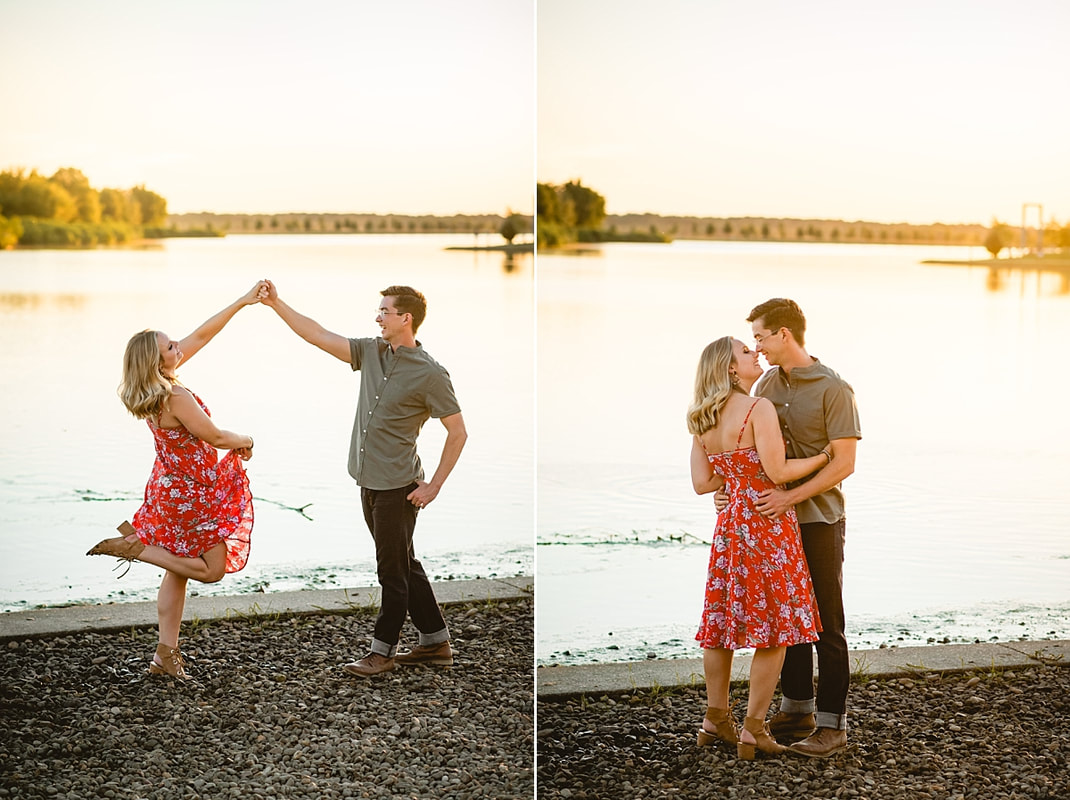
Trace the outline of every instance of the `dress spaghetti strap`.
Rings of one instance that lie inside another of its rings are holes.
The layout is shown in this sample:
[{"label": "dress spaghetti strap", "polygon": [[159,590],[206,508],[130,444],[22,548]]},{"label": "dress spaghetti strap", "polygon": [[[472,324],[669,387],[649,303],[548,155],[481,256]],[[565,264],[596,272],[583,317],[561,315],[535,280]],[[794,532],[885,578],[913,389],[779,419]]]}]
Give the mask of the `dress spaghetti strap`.
[{"label": "dress spaghetti strap", "polygon": [[759,401],[760,398],[754,401],[748,410],[737,438],[736,448],[738,449],[748,421],[752,411]]}]

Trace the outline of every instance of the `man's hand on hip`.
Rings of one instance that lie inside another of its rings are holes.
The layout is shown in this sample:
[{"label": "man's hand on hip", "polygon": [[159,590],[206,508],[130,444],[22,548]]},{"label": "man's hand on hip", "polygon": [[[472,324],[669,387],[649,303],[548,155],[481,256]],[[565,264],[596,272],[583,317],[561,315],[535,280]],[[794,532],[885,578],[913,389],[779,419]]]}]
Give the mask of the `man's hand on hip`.
[{"label": "man's hand on hip", "polygon": [[428,483],[423,481],[417,481],[417,488],[407,495],[407,500],[418,508],[423,508],[431,502],[437,497],[438,490]]}]

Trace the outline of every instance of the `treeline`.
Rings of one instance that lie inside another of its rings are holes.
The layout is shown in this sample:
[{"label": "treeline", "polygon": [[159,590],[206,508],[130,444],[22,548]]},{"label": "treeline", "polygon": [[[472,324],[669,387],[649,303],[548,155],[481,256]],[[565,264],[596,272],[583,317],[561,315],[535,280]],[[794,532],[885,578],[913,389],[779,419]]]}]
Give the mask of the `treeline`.
[{"label": "treeline", "polygon": [[67,167],[46,178],[35,170],[16,169],[0,172],[0,249],[17,245],[84,246],[122,243],[144,236],[146,227],[162,226],[167,220],[167,204],[164,198],[142,186],[125,189],[94,189],[80,170]]},{"label": "treeline", "polygon": [[224,214],[202,212],[173,215],[168,216],[169,230],[179,233],[187,231],[216,231],[224,233],[261,234],[288,233],[458,233],[487,234],[500,232],[506,220],[513,219],[512,225],[522,229],[525,220],[530,231],[530,217],[510,214],[507,218],[497,214],[440,216],[425,215],[336,213]]},{"label": "treeline", "polygon": [[933,244],[982,245],[988,230],[984,225],[948,225],[937,223],[927,225],[815,219],[749,217],[711,217],[665,216],[654,214],[626,214],[607,217],[607,226],[623,232],[643,231],[662,233],[672,238],[741,241],[859,243],[900,244]]},{"label": "treeline", "polygon": [[[1021,229],[994,220],[990,227],[979,224],[920,224],[790,218],[665,216],[647,213],[641,214],[607,215],[604,224],[606,231],[618,240],[627,235],[661,235],[671,239],[749,241],[981,246],[988,248],[992,242],[992,232],[996,229],[1003,247],[1020,247]],[[1057,222],[1051,221],[1039,232],[1035,227],[1027,230],[1027,250],[1041,244],[1046,249],[1070,248],[1070,225],[1060,227]]]}]

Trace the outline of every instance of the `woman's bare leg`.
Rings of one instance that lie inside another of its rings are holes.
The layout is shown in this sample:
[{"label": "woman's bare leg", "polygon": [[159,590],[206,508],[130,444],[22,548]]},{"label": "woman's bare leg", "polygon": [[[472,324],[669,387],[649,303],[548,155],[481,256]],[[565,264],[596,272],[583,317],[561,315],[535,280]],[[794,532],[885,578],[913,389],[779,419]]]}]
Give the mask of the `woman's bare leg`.
[{"label": "woman's bare leg", "polygon": [[[766,718],[776,688],[786,651],[786,647],[775,647],[756,649],[751,662],[747,716],[762,720]],[[754,744],[754,737],[744,729],[741,733],[741,740],[749,744]]]},{"label": "woman's bare leg", "polygon": [[186,595],[187,579],[172,572],[166,571],[158,593],[159,642],[173,648],[178,648],[179,631],[183,614]]},{"label": "woman's bare leg", "polygon": [[[155,565],[184,578],[196,580],[203,583],[216,583],[225,575],[226,559],[226,545],[221,542],[199,557],[186,557],[178,556],[163,548],[153,545],[148,545],[136,556],[136,560]],[[127,541],[135,541],[136,537],[127,536]]]},{"label": "woman's bare leg", "polygon": [[703,665],[707,691],[707,706],[713,708],[727,709],[729,705],[729,695],[731,675],[731,668],[734,654],[732,650],[721,648],[703,650]]}]

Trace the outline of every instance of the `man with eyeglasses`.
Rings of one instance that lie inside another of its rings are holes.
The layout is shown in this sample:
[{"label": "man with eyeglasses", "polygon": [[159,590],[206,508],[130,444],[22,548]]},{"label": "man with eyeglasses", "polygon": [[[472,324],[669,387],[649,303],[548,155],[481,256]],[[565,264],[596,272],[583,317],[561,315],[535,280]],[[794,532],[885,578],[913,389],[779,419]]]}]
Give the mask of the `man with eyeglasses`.
[{"label": "man with eyeglasses", "polygon": [[[369,677],[393,670],[398,665],[451,665],[453,661],[449,632],[428,577],[414,553],[413,536],[418,511],[434,501],[457,461],[468,436],[448,372],[425,352],[415,335],[426,314],[426,298],[408,285],[384,288],[376,317],[382,335],[372,338],[348,338],[328,331],[281,300],[273,283],[266,281],[267,291],[261,302],[272,307],[287,325],[303,339],[361,371],[361,382],[349,456],[349,473],[360,487],[364,517],[375,543],[378,578],[383,594],[369,654],[343,667],[350,674]],[[422,425],[431,417],[439,419],[447,433],[438,465],[430,481],[426,481],[415,443]],[[407,613],[420,633],[417,646],[399,654],[398,643]]]},{"label": "man with eyeglasses", "polygon": [[[788,647],[781,673],[782,708],[768,723],[774,737],[804,738],[791,746],[792,751],[808,756],[825,757],[846,748],[846,699],[851,677],[842,596],[842,571],[845,537],[845,505],[840,483],[854,471],[856,446],[862,434],[853,389],[844,379],[805,351],[805,318],[799,306],[791,299],[773,298],[755,307],[748,317],[758,350],[772,367],[758,381],[753,394],[769,399],[776,407],[789,459],[812,456],[827,448],[833,454],[826,465],[813,475],[785,487],[765,491],[755,505],[760,514],[774,518],[795,507],[823,628],[816,646],[818,658],[818,685],[815,699],[813,673],[813,651],[811,642]],[[723,489],[717,493],[716,504],[719,511],[728,500]]]}]

